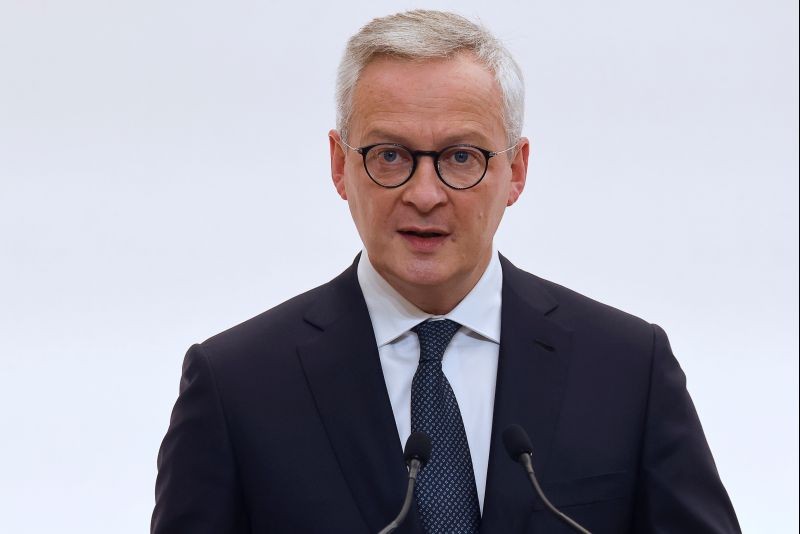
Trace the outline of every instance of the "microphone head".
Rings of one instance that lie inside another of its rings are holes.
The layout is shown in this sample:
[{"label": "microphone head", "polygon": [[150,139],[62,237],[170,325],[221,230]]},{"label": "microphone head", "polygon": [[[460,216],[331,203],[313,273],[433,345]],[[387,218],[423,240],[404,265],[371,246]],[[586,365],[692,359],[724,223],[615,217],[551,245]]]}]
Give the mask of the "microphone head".
[{"label": "microphone head", "polygon": [[407,440],[404,451],[404,457],[406,464],[415,459],[419,460],[423,466],[427,463],[430,457],[432,447],[430,439],[426,433],[419,431],[412,433]]},{"label": "microphone head", "polygon": [[503,431],[502,436],[505,447],[508,453],[513,460],[518,462],[522,454],[532,454],[532,444],[525,430],[520,425],[514,424],[508,427]]}]

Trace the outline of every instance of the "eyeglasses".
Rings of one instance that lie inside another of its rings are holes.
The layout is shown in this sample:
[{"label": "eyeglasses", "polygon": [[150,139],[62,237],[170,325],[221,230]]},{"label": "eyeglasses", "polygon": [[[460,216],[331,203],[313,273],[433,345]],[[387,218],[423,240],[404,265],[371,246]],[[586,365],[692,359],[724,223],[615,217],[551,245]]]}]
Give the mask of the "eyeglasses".
[{"label": "eyeglasses", "polygon": [[394,188],[402,186],[412,177],[416,169],[419,156],[433,157],[435,169],[440,180],[450,188],[458,190],[468,189],[477,185],[485,176],[490,158],[514,149],[516,144],[502,151],[493,152],[479,147],[467,144],[460,144],[447,147],[439,151],[413,151],[403,145],[392,143],[381,143],[356,148],[352,147],[342,140],[344,146],[362,155],[364,167],[371,180],[381,187]]}]

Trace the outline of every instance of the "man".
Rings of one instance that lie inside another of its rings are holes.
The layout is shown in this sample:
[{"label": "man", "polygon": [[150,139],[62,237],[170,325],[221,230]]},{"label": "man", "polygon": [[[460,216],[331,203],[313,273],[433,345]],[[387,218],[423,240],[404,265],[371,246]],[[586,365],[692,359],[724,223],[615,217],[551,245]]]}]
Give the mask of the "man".
[{"label": "man", "polygon": [[332,177],[337,193],[347,201],[365,248],[351,267],[334,280],[189,349],[178,398],[160,453],[152,533],[375,533],[399,512],[407,485],[402,445],[412,431],[423,430],[433,441],[431,460],[421,473],[411,514],[398,532],[532,533],[570,531],[534,497],[523,472],[505,453],[500,435],[510,424],[519,424],[532,436],[534,467],[550,500],[591,532],[739,532],[736,517],[717,473],[679,368],[662,329],[517,269],[493,249],[493,237],[506,207],[514,203],[524,189],[530,142],[522,136],[523,87],[519,69],[503,46],[483,29],[454,14],[416,11],[374,20],[350,40],[338,74],[338,129],[329,133]]}]

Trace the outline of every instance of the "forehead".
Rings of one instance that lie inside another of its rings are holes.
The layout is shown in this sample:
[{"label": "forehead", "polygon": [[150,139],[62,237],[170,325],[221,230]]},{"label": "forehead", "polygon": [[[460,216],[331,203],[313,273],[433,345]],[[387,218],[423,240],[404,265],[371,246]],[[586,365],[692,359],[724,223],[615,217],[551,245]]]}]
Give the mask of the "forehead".
[{"label": "forehead", "polygon": [[504,143],[505,133],[503,122],[502,94],[493,74],[470,54],[463,53],[450,58],[426,60],[407,60],[383,56],[373,59],[363,70],[355,89],[350,129],[354,141],[363,144],[385,140],[416,144],[440,144],[448,142],[469,142],[494,145]]}]

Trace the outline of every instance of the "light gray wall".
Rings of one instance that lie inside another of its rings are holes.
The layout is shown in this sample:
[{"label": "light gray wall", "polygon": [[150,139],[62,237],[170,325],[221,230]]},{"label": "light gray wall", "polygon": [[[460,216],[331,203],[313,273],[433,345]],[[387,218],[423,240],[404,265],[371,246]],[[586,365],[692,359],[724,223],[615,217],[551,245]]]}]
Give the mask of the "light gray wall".
[{"label": "light gray wall", "polygon": [[[372,17],[418,4],[399,2],[212,2],[3,0],[0,5],[0,409],[2,416],[1,532],[132,533],[146,532],[152,507],[156,452],[177,393],[181,361],[186,347],[336,275],[361,247],[345,206],[330,186],[326,134],[334,120],[332,95],[335,69],[346,38]],[[671,1],[478,2],[428,2],[480,18],[509,44],[528,76],[527,133],[533,143],[529,182],[521,202],[509,210],[497,239],[498,248],[521,267],[664,326],[685,371],[719,468],[746,532],[797,532],[798,520],[798,5],[792,1]]]}]

